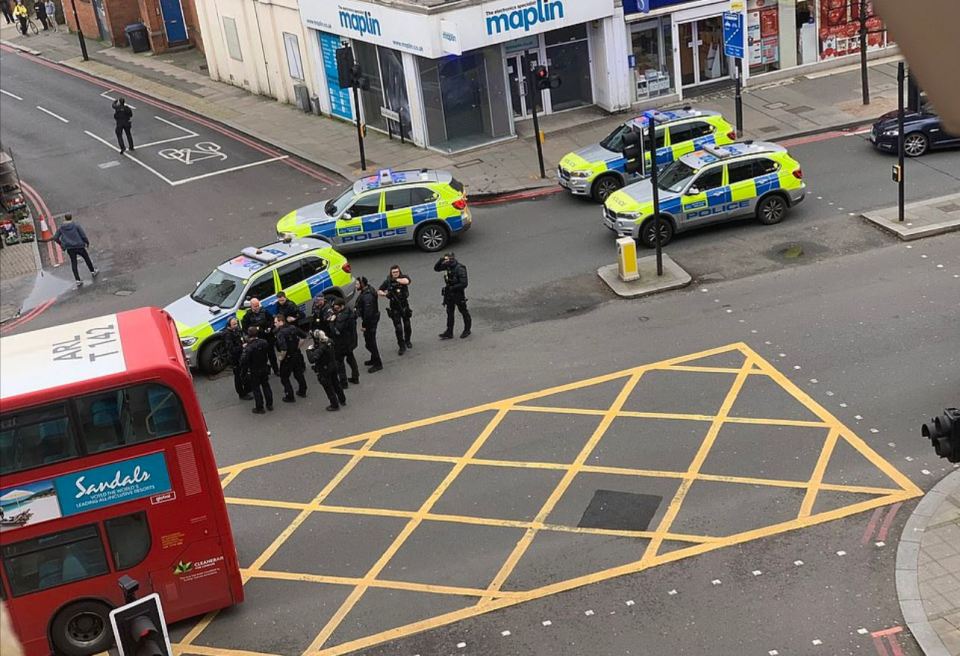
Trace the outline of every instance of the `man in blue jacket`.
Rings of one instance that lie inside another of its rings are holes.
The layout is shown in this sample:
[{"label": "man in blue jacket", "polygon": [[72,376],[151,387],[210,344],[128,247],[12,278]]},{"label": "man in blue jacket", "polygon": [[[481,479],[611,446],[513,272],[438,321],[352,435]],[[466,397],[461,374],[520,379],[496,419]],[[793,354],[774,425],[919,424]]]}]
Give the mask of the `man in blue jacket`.
[{"label": "man in blue jacket", "polygon": [[78,288],[83,285],[78,272],[78,257],[82,257],[94,279],[98,276],[99,270],[95,269],[87,250],[89,241],[82,227],[73,221],[72,214],[65,214],[63,222],[52,239],[69,255],[72,270]]}]

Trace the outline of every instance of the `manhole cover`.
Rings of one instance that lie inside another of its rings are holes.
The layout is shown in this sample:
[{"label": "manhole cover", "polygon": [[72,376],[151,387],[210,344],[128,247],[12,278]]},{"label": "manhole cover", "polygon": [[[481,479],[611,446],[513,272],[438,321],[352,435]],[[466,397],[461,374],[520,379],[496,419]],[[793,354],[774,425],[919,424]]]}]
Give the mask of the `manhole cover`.
[{"label": "manhole cover", "polygon": [[582,528],[641,531],[647,530],[662,500],[661,496],[649,495],[607,490],[597,490],[578,524]]},{"label": "manhole cover", "polygon": [[123,297],[132,295],[135,292],[132,290],[119,290],[113,293],[118,296],[122,296]]}]

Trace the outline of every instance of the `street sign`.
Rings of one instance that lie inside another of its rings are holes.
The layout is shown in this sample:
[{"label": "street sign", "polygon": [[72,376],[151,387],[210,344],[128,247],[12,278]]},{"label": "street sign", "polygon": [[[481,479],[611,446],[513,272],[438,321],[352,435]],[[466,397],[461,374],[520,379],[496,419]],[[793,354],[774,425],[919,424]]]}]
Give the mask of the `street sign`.
[{"label": "street sign", "polygon": [[729,12],[742,12],[744,9],[744,0],[730,0],[729,7]]},{"label": "street sign", "polygon": [[745,56],[744,35],[744,23],[743,14],[739,12],[724,12],[723,17],[723,29],[724,51],[727,56],[741,59]]}]

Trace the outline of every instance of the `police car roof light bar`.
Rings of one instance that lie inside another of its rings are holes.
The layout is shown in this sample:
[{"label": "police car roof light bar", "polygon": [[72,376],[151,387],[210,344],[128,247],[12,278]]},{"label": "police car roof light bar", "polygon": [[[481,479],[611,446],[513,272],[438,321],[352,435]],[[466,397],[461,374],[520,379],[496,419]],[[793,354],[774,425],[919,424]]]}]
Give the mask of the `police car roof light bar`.
[{"label": "police car roof light bar", "polygon": [[705,151],[719,159],[723,159],[731,157],[735,154],[728,149],[710,144],[704,144],[702,147]]},{"label": "police car roof light bar", "polygon": [[241,252],[241,254],[257,261],[265,263],[271,263],[277,260],[278,256],[275,254],[266,252],[253,246],[244,248]]}]

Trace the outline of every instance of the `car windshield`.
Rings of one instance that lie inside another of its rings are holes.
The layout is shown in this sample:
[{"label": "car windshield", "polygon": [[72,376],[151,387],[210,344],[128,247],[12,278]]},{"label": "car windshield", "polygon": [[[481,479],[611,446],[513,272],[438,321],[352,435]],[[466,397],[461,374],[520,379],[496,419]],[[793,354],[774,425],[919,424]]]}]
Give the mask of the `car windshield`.
[{"label": "car windshield", "polygon": [[618,153],[622,152],[623,142],[623,135],[630,129],[627,125],[623,124],[616,128],[606,137],[600,142],[600,145],[607,150]]},{"label": "car windshield", "polygon": [[336,198],[328,201],[325,206],[325,212],[332,217],[337,217],[344,211],[354,197],[353,189],[351,186]]},{"label": "car windshield", "polygon": [[191,295],[191,299],[208,306],[216,306],[226,308],[235,306],[244,288],[243,280],[217,269],[212,272],[197,288]]},{"label": "car windshield", "polygon": [[681,160],[675,160],[664,168],[660,173],[658,180],[658,184],[659,188],[676,193],[681,191],[687,183],[694,175],[696,171]]}]

